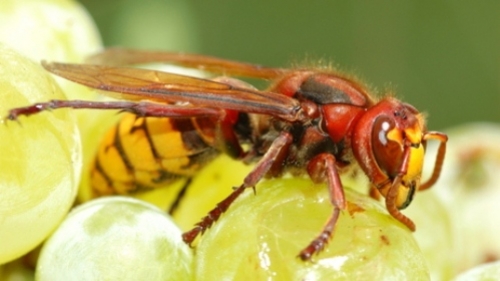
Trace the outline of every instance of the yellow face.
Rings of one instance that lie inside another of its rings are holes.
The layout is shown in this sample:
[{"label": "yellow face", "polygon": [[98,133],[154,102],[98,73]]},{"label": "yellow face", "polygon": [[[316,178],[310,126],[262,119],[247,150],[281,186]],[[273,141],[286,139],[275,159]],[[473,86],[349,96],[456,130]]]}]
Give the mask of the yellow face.
[{"label": "yellow face", "polygon": [[[412,200],[414,192],[418,190],[420,182],[423,165],[425,150],[422,140],[423,130],[423,120],[420,115],[416,115],[413,124],[403,129],[398,126],[381,123],[378,139],[382,145],[376,147],[377,162],[385,171],[389,177],[382,186],[379,186],[379,191],[386,197],[393,183],[391,179],[397,175],[404,164],[406,172],[397,188],[397,193],[395,203],[398,208],[402,209],[408,206]],[[405,156],[405,146],[409,149],[409,153],[407,163],[403,163]]]},{"label": "yellow face", "polygon": [[[421,115],[417,115],[417,122],[415,122],[413,126],[407,128],[403,131],[406,142],[411,142],[407,171],[403,177],[400,185],[398,189],[398,193],[396,202],[396,206],[400,209],[407,207],[411,201],[414,193],[419,187],[423,166],[425,151],[424,146],[422,143],[422,125],[423,121]],[[392,140],[399,142],[403,146],[404,141],[400,130],[394,129],[392,131],[398,131],[397,138]],[[391,131],[388,135],[393,135]]]},{"label": "yellow face", "polygon": [[414,192],[418,190],[420,183],[424,157],[424,148],[422,144],[417,147],[411,147],[408,168],[407,172],[405,176],[403,176],[402,181],[398,189],[398,195],[396,201],[396,206],[400,209],[407,207],[412,200]]}]

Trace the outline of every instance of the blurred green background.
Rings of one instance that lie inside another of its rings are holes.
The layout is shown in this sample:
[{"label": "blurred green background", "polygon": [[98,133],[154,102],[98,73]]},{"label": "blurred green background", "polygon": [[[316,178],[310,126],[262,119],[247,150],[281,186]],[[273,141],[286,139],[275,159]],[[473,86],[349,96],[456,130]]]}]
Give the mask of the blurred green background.
[{"label": "blurred green background", "polygon": [[288,66],[295,62],[310,62],[319,61],[330,62],[350,73],[354,73],[382,93],[388,90],[395,92],[397,96],[428,113],[429,128],[435,130],[472,121],[500,121],[500,1],[336,1],[294,1],[290,0],[254,1],[149,0],[145,1],[127,0],[80,0],[95,19],[107,46],[123,46],[199,53],[272,66]]}]

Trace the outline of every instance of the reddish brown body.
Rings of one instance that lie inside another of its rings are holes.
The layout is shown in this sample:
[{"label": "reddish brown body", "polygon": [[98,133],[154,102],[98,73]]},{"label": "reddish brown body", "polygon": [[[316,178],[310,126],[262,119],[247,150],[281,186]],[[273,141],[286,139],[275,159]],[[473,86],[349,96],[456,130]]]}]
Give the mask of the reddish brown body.
[{"label": "reddish brown body", "polygon": [[[445,153],[446,135],[436,132],[428,132],[423,117],[415,108],[392,97],[375,100],[360,83],[331,71],[304,69],[289,70],[268,68],[203,56],[111,49],[93,58],[94,61],[117,64],[130,64],[156,61],[174,63],[220,73],[268,79],[273,79],[274,83],[265,91],[260,91],[235,78],[224,77],[208,80],[149,70],[113,66],[62,64],[58,63],[44,64],[45,68],[55,74],[96,89],[106,90],[108,94],[118,93],[123,101],[109,102],[53,101],[11,110],[9,118],[14,120],[20,115],[29,115],[43,110],[63,107],[109,109],[118,109],[131,112],[142,118],[158,117],[172,119],[172,124],[189,120],[189,126],[173,126],[182,133],[189,127],[196,129],[198,140],[196,149],[224,153],[247,162],[256,162],[256,166],[246,178],[241,186],[215,208],[192,230],[183,235],[184,241],[191,243],[199,233],[208,229],[246,188],[253,187],[265,176],[276,177],[287,171],[293,174],[308,173],[314,182],[327,182],[334,210],[322,231],[299,255],[302,260],[309,260],[313,254],[321,251],[333,233],[340,211],[347,209],[339,173],[347,165],[358,164],[368,177],[376,194],[384,196],[389,213],[414,231],[414,223],[398,211],[411,203],[414,192],[430,187],[438,178]],[[426,142],[430,139],[437,139],[440,143],[433,174],[430,179],[422,185],[420,179]],[[186,155],[198,151],[193,149],[186,149]],[[243,144],[249,144],[249,151],[242,148]]]}]

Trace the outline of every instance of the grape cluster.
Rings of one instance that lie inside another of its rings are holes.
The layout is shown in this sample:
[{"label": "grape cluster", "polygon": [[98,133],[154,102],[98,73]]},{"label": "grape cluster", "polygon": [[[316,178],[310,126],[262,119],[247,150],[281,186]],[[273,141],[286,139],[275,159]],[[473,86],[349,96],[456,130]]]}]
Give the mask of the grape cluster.
[{"label": "grape cluster", "polygon": [[[92,200],[77,207],[68,214],[77,195],[79,203],[89,200],[88,169],[101,135],[116,120],[114,112],[56,110],[20,119],[19,123],[2,121],[0,125],[0,168],[0,280],[31,280],[34,274],[40,280],[354,280],[449,280],[459,273],[478,264],[497,259],[500,253],[494,229],[498,228],[495,207],[500,199],[498,184],[500,129],[494,125],[472,125],[450,131],[449,149],[441,180],[431,191],[419,193],[405,214],[415,220],[418,229],[414,235],[388,214],[382,204],[356,191],[366,184],[366,179],[343,178],[349,208],[342,213],[332,239],[325,249],[310,262],[304,262],[295,257],[319,232],[332,210],[326,186],[314,184],[307,179],[285,178],[264,181],[256,187],[256,196],[249,190],[190,248],[181,241],[181,232],[188,230],[218,202],[230,193],[233,186],[239,186],[251,168],[222,155],[193,178],[189,191],[172,218],[165,214],[167,193],[175,188],[160,189],[131,198],[117,197]],[[81,62],[84,57],[102,48],[100,38],[92,21],[79,4],[69,0],[5,0],[0,7],[0,109],[4,117],[10,108],[53,99],[97,99],[97,94],[73,83],[54,79],[31,59]],[[459,276],[456,280],[476,280],[498,275],[499,263],[490,263]],[[40,253],[36,250],[45,240]],[[433,156],[432,143],[428,154]],[[29,266],[36,268],[35,274]]]}]

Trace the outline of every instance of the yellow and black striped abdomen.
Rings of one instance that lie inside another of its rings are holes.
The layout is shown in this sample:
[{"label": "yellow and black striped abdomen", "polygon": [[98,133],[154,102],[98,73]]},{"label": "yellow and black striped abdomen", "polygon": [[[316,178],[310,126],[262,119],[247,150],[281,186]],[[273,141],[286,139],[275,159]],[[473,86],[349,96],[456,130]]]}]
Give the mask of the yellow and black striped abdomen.
[{"label": "yellow and black striped abdomen", "polygon": [[219,152],[204,140],[203,137],[190,118],[170,118],[140,117],[127,113],[113,128],[109,130],[98,149],[97,155],[91,171],[91,184],[95,196],[114,194],[128,194],[143,190],[152,189],[165,186],[182,177],[190,178],[196,174],[203,165],[214,158]]}]

